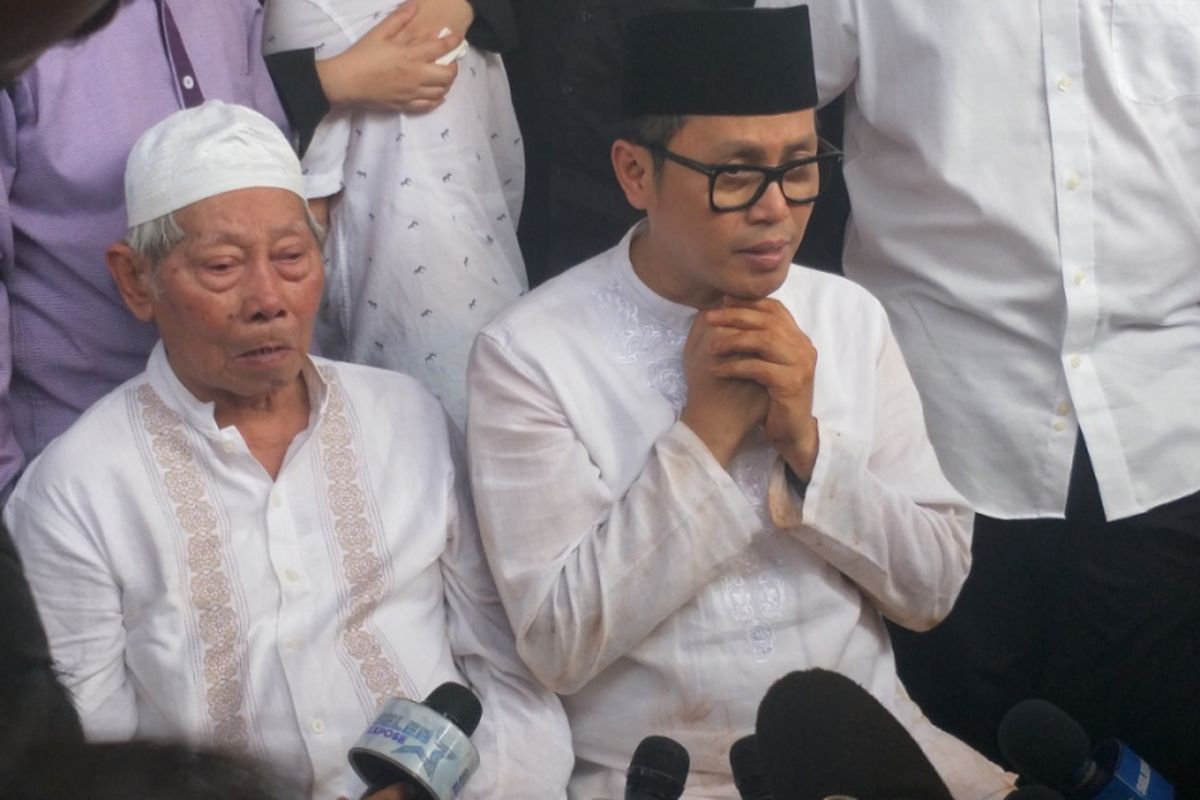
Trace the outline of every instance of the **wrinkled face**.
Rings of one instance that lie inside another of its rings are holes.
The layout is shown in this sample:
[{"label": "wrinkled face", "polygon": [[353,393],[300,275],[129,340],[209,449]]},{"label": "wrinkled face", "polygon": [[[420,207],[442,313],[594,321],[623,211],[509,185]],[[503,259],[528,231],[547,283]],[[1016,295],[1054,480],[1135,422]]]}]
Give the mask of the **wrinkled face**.
[{"label": "wrinkled face", "polygon": [[0,0],[0,68],[0,88],[14,79],[47,48],[70,36],[85,35],[107,23],[120,4],[119,0]]},{"label": "wrinkled face", "polygon": [[306,221],[304,201],[286,189],[252,188],[228,192],[197,202],[177,212],[175,217],[187,237],[158,264],[151,318],[156,322],[172,367],[181,381],[199,400],[221,404],[243,404],[291,386],[297,381],[310,345],[314,320],[324,287],[321,249]]},{"label": "wrinkled face", "polygon": [[[709,204],[709,177],[672,161],[664,161],[646,187],[642,204],[648,216],[645,250],[652,257],[653,289],[674,300],[698,307],[710,306],[726,294],[745,299],[765,298],[783,283],[812,211],[812,204],[792,205],[786,202],[778,185],[773,183],[753,206],[739,211],[714,213]],[[772,167],[817,153],[818,144],[812,110],[765,116],[691,116],[666,146],[670,151],[705,164],[745,164]]]}]

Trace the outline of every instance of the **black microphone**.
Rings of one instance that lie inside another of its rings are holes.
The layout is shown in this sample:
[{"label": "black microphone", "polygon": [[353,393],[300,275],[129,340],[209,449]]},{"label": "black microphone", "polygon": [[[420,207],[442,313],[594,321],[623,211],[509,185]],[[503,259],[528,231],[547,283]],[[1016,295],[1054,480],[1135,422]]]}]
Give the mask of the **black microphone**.
[{"label": "black microphone", "polygon": [[844,795],[863,800],[951,800],[951,794],[924,753],[896,718],[864,689],[842,674],[819,669],[790,673],[770,687],[758,709],[756,731],[770,789],[774,797],[790,800],[823,800],[829,796]]},{"label": "black microphone", "polygon": [[682,794],[690,766],[690,760],[687,750],[679,743],[668,737],[654,735],[645,737],[638,745],[628,767],[624,800],[678,800]]},{"label": "black microphone", "polygon": [[479,754],[469,738],[478,725],[482,714],[481,703],[471,690],[457,683],[447,682],[434,689],[422,704],[397,697],[388,702],[348,754],[350,765],[371,790],[402,783],[416,800],[454,800],[479,765]]},{"label": "black microphone", "polygon": [[1015,705],[1002,719],[998,733],[999,745],[1005,756],[1022,776],[1057,789],[1069,800],[1172,800],[1175,796],[1173,787],[1134,752],[1115,739],[1106,740],[1092,750],[1089,738],[1078,722],[1053,704],[1041,699],[1027,699]]},{"label": "black microphone", "polygon": [[729,757],[734,783],[742,800],[775,800],[767,781],[766,767],[759,749],[756,735],[750,734],[735,741],[730,750]]},{"label": "black microphone", "polygon": [[1021,787],[1005,796],[1005,800],[1065,800],[1061,793],[1042,784],[1031,784]]}]

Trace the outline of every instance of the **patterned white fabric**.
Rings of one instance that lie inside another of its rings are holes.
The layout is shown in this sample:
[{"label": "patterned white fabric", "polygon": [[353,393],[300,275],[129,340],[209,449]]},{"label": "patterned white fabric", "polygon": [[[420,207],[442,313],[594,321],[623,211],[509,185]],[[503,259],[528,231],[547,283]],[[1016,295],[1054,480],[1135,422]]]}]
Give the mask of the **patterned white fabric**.
[{"label": "patterned white fabric", "polygon": [[[461,430],[466,413],[465,368],[471,342],[480,327],[527,288],[527,277],[515,234],[524,185],[523,148],[500,56],[470,48],[458,63],[459,73],[443,104],[429,113],[410,115],[336,109],[321,123],[303,160],[309,197],[340,196],[333,206],[327,246],[327,299],[317,330],[323,354],[404,372],[417,378],[440,398]],[[272,0],[268,3],[266,52],[316,46],[319,58],[336,55],[356,41],[397,4],[388,0]]]},{"label": "patterned white fabric", "polygon": [[785,486],[781,459],[760,435],[745,444],[726,472],[678,416],[686,400],[681,351],[696,310],[660,298],[637,278],[628,260],[629,236],[618,246],[540,287],[483,328],[467,371],[471,402],[468,433],[472,479],[484,543],[523,658],[542,681],[564,694],[578,758],[571,797],[620,797],[625,767],[640,736],[656,732],[679,740],[692,755],[686,797],[737,798],[727,765],[731,742],[754,730],[756,706],[770,684],[791,670],[818,666],[841,671],[867,688],[908,725],[961,797],[981,798],[1008,786],[1001,770],[928,724],[900,687],[881,611],[905,626],[926,628],[948,613],[970,566],[970,511],[942,475],[925,433],[920,404],[879,303],[849,281],[796,267],[776,295],[819,349],[814,410],[820,425],[821,452],[803,500]]},{"label": "patterned white fabric", "polygon": [[270,757],[317,798],[357,797],[363,788],[347,765],[346,753],[384,701],[395,694],[420,699],[444,680],[468,681],[484,701],[483,721],[475,736],[483,761],[466,794],[476,798],[560,798],[572,763],[565,720],[557,701],[534,683],[520,663],[480,548],[470,501],[444,413],[433,398],[411,379],[385,371],[317,359],[304,371],[313,409],[309,427],[293,441],[275,482],[258,463],[235,428],[218,429],[210,405],[197,401],[176,379],[159,344],[144,373],[102,399],[31,465],[4,512],[20,551],[58,663],[91,738],[180,737]]}]

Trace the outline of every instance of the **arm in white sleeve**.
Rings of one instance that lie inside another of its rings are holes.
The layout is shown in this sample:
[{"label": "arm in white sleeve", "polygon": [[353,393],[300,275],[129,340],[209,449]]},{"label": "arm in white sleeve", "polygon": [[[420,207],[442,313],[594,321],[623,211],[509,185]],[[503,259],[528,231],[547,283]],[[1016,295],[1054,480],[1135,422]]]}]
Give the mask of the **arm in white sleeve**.
[{"label": "arm in white sleeve", "polygon": [[873,443],[859,441],[820,425],[820,449],[812,477],[802,496],[784,479],[781,461],[771,485],[771,508],[774,521],[854,581],[886,617],[912,630],[928,630],[950,613],[971,564],[972,511],[943,475],[927,435],[920,400],[899,349],[885,321],[885,335],[876,362],[876,408]]},{"label": "arm in white sleeve", "polygon": [[740,490],[695,434],[678,422],[654,443],[636,480],[618,493],[611,490],[551,391],[530,366],[486,333],[477,338],[468,369],[469,399],[468,434],[472,484],[484,544],[523,659],[542,682],[563,694],[577,691],[595,675],[643,641],[656,626],[689,601],[712,578],[719,565],[745,548],[762,525]]},{"label": "arm in white sleeve", "polygon": [[94,740],[126,740],[136,733],[138,718],[133,688],[127,677],[124,658],[125,631],[120,588],[106,562],[102,548],[78,520],[60,511],[44,496],[32,499],[19,488],[5,508],[5,518],[21,557],[46,633],[60,679],[72,695],[87,738]]},{"label": "arm in white sleeve", "polygon": [[[473,738],[483,754],[479,769],[466,786],[464,800],[507,797],[549,800],[563,797],[574,763],[570,730],[559,699],[535,680],[516,653],[512,632],[490,574],[477,529],[462,458],[457,458],[449,506],[456,511],[450,525],[450,540],[440,562],[445,588],[450,645],[459,667],[479,695],[484,709],[480,728]],[[450,424],[452,440],[458,437]]]}]

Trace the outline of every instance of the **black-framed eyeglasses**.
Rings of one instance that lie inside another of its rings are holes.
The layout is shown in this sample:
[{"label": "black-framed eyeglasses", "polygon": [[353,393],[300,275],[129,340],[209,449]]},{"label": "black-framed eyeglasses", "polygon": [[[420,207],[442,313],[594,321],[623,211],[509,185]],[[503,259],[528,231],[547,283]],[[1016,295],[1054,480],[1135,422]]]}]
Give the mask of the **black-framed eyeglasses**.
[{"label": "black-framed eyeglasses", "polygon": [[757,204],[771,183],[778,184],[788,204],[800,205],[814,202],[828,184],[833,167],[841,160],[842,153],[824,140],[819,140],[818,153],[771,167],[743,164],[708,164],[691,159],[674,152],[659,144],[642,143],[650,151],[684,167],[708,176],[710,208],[716,213],[743,210]]}]

